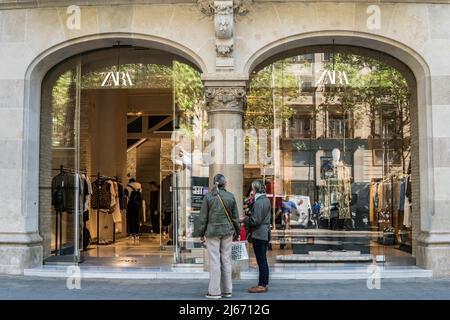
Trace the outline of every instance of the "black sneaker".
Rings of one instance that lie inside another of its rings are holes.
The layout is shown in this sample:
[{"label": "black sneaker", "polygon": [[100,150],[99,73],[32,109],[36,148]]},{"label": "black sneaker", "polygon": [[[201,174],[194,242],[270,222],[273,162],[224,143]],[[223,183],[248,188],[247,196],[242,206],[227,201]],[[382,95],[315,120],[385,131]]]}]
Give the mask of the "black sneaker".
[{"label": "black sneaker", "polygon": [[225,298],[232,298],[232,293],[226,293],[222,294],[222,297]]}]

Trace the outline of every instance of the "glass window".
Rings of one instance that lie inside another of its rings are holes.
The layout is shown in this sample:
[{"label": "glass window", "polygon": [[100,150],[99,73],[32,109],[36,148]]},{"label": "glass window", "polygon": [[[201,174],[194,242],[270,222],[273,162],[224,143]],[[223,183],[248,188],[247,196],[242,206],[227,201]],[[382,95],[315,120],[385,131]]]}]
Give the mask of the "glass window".
[{"label": "glass window", "polygon": [[[270,162],[268,166],[259,157],[257,165],[245,164],[244,179],[248,183],[257,178],[270,181],[270,194],[274,219],[273,228],[273,247],[282,250],[273,255],[301,254],[308,255],[313,251],[355,250],[365,254],[377,254],[379,250],[377,239],[386,232],[393,232],[398,235],[405,230],[402,213],[398,210],[401,199],[400,188],[404,177],[409,178],[410,156],[411,151],[409,97],[408,85],[403,76],[395,69],[369,57],[335,52],[305,54],[274,62],[251,76],[247,107],[244,118],[245,129],[275,130],[281,134],[270,136]],[[297,205],[295,210],[288,208],[288,200]],[[302,74],[299,70],[309,70],[309,74]],[[319,80],[323,76],[322,81],[318,84],[310,79]],[[296,229],[287,234],[286,229]]]},{"label": "glass window", "polygon": [[306,151],[301,150],[303,151],[293,151],[292,154],[292,161],[294,166],[307,166],[314,165],[314,152],[309,151],[305,150]]}]

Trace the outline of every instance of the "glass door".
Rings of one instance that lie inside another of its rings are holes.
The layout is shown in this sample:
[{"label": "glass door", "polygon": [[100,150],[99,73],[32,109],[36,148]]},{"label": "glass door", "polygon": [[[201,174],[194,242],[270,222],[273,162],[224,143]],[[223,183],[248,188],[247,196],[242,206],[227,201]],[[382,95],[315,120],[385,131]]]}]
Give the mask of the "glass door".
[{"label": "glass door", "polygon": [[203,161],[204,141],[208,124],[207,113],[205,108],[204,91],[200,73],[193,67],[175,60],[173,64],[174,110],[175,127],[172,136],[173,147],[172,152],[173,173],[172,177],[174,217],[174,235],[175,243],[174,262],[203,265],[204,249],[198,238],[194,238],[194,231],[196,227],[203,197],[208,192],[209,178],[209,166]]},{"label": "glass door", "polygon": [[[80,243],[82,243],[82,233],[80,227],[80,219],[82,206],[80,202],[83,191],[83,186],[81,182],[80,161],[80,144],[79,140],[80,120],[81,57],[69,60],[54,68],[43,82],[42,107],[43,119],[42,126],[47,127],[52,139],[41,143],[41,149],[51,154],[51,161],[40,165],[47,168],[48,176],[51,183],[50,188],[41,188],[41,192],[46,193],[46,199],[51,199],[47,204],[44,200],[42,206],[49,206],[48,211],[51,228],[49,236],[50,257],[45,260],[45,264],[60,263],[80,263]],[[45,211],[40,213],[48,217]]]}]

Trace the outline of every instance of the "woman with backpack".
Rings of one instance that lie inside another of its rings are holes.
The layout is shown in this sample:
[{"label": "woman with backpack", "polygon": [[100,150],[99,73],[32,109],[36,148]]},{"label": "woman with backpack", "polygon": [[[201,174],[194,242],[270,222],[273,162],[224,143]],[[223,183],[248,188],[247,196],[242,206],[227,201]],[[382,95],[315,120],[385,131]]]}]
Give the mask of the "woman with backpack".
[{"label": "woman with backpack", "polygon": [[196,236],[201,237],[201,241],[206,243],[208,252],[209,262],[210,279],[208,292],[206,298],[213,299],[228,298],[232,298],[232,276],[231,253],[233,238],[238,240],[240,231],[238,220],[239,216],[237,205],[234,195],[225,189],[226,183],[225,177],[222,174],[218,174],[213,178],[214,186],[204,197],[200,212],[199,223]]}]

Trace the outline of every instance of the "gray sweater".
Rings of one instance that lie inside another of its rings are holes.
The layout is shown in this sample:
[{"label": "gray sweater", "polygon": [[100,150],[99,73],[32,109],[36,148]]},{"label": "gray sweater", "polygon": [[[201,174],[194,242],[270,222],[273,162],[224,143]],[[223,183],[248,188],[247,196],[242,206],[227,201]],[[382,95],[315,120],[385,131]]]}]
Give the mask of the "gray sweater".
[{"label": "gray sweater", "polygon": [[269,200],[265,194],[261,194],[255,202],[252,209],[250,217],[245,220],[245,224],[250,228],[251,234],[251,238],[254,239],[264,240],[268,241],[269,239],[270,224],[271,218],[271,205]]}]

